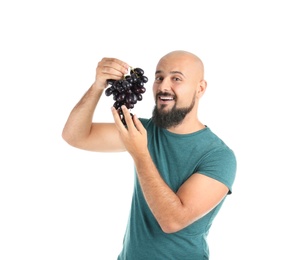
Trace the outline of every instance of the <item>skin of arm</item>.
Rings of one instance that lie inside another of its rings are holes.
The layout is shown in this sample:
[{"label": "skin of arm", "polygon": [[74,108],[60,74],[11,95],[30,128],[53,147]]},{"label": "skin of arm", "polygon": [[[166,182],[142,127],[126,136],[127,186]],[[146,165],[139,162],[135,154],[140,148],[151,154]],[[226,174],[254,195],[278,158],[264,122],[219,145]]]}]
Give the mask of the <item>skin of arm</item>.
[{"label": "skin of arm", "polygon": [[110,152],[125,151],[124,145],[120,138],[119,134],[114,123],[93,123],[92,121],[94,112],[101,96],[104,90],[107,86],[107,79],[121,79],[127,72],[129,67],[126,63],[114,58],[103,58],[98,64],[96,71],[96,76],[95,81],[93,84],[84,95],[72,110],[62,131],[62,137],[68,144],[81,149],[100,152]]},{"label": "skin of arm", "polygon": [[179,231],[205,215],[222,201],[228,192],[228,188],[224,184],[206,176],[198,173],[193,174],[179,189],[176,193],[165,183],[153,162],[147,147],[147,134],[145,129],[135,114],[132,119],[127,107],[122,106],[123,111],[127,125],[126,129],[120,120],[118,114],[114,108],[111,108],[116,125],[126,149],[133,158],[142,190],[149,207],[164,232],[171,233]]}]

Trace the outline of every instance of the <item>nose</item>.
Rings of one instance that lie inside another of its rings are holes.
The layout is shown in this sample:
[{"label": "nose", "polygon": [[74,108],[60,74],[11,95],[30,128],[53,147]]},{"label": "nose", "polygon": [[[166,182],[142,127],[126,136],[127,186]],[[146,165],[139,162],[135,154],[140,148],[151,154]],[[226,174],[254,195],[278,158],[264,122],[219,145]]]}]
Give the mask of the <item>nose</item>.
[{"label": "nose", "polygon": [[154,88],[155,92],[159,93],[157,92],[170,92],[171,90],[171,84],[168,78],[166,78],[161,81],[162,82],[156,83],[154,84],[155,90]]}]

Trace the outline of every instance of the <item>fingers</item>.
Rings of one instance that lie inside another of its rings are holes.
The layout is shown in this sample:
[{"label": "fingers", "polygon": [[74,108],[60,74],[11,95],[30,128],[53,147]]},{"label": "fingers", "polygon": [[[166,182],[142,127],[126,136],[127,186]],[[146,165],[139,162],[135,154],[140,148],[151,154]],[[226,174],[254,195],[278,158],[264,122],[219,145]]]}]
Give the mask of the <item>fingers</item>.
[{"label": "fingers", "polygon": [[130,66],[126,63],[118,59],[114,58],[103,58],[98,64],[96,70],[96,75],[94,84],[97,88],[104,89],[108,86],[107,80],[111,79],[116,80],[123,78],[124,75],[127,74],[128,70]]},{"label": "fingers", "polygon": [[111,109],[115,123],[119,131],[122,131],[120,130],[125,129],[125,127],[121,120],[120,116],[118,112],[115,107],[112,107]]},{"label": "fingers", "polygon": [[130,131],[135,128],[132,118],[132,114],[130,114],[130,113],[126,106],[124,105],[121,106],[121,107],[124,117],[127,127],[128,130]]},{"label": "fingers", "polygon": [[126,121],[126,125],[124,125],[121,119],[119,112],[113,107],[112,106],[112,111],[114,119],[114,120],[116,124],[120,131],[121,130],[128,130],[129,132],[134,130],[137,131],[136,127],[132,119],[132,115],[129,111],[125,105],[122,105],[121,107],[123,115],[124,121],[125,123]]},{"label": "fingers", "polygon": [[135,114],[132,118],[132,120],[137,130],[141,133],[145,133],[146,131],[146,130],[141,122]]},{"label": "fingers", "polygon": [[118,59],[114,58],[104,58],[98,63],[97,70],[97,76],[99,76],[108,79],[118,79],[122,78],[125,74],[127,74],[129,66],[128,64]]},{"label": "fingers", "polygon": [[121,108],[122,108],[123,113],[127,126],[128,131],[135,131],[133,130],[140,132],[140,133],[144,133],[145,132],[145,128],[144,127],[136,115],[132,115],[126,107],[126,106],[123,105]]}]

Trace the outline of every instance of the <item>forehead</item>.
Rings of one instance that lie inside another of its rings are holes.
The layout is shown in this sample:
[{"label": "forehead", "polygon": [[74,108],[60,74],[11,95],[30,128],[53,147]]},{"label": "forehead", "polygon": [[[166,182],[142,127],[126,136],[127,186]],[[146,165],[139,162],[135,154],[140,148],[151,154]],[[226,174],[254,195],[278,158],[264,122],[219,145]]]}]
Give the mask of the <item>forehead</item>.
[{"label": "forehead", "polygon": [[161,73],[173,73],[177,72],[184,75],[184,76],[199,72],[200,74],[200,67],[197,60],[193,57],[189,55],[179,54],[175,54],[171,55],[167,55],[160,59],[158,63],[156,68],[156,72]]}]

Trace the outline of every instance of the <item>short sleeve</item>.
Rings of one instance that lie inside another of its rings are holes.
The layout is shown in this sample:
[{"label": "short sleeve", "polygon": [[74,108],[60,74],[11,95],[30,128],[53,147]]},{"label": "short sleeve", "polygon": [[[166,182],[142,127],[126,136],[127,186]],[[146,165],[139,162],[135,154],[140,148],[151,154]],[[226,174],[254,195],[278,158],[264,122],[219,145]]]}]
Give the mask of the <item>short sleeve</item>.
[{"label": "short sleeve", "polygon": [[197,172],[198,172],[221,182],[226,185],[229,189],[228,195],[232,193],[232,188],[236,175],[237,164],[236,157],[233,151],[227,147],[223,149],[218,149],[210,152],[205,156],[203,157],[198,166]]}]

